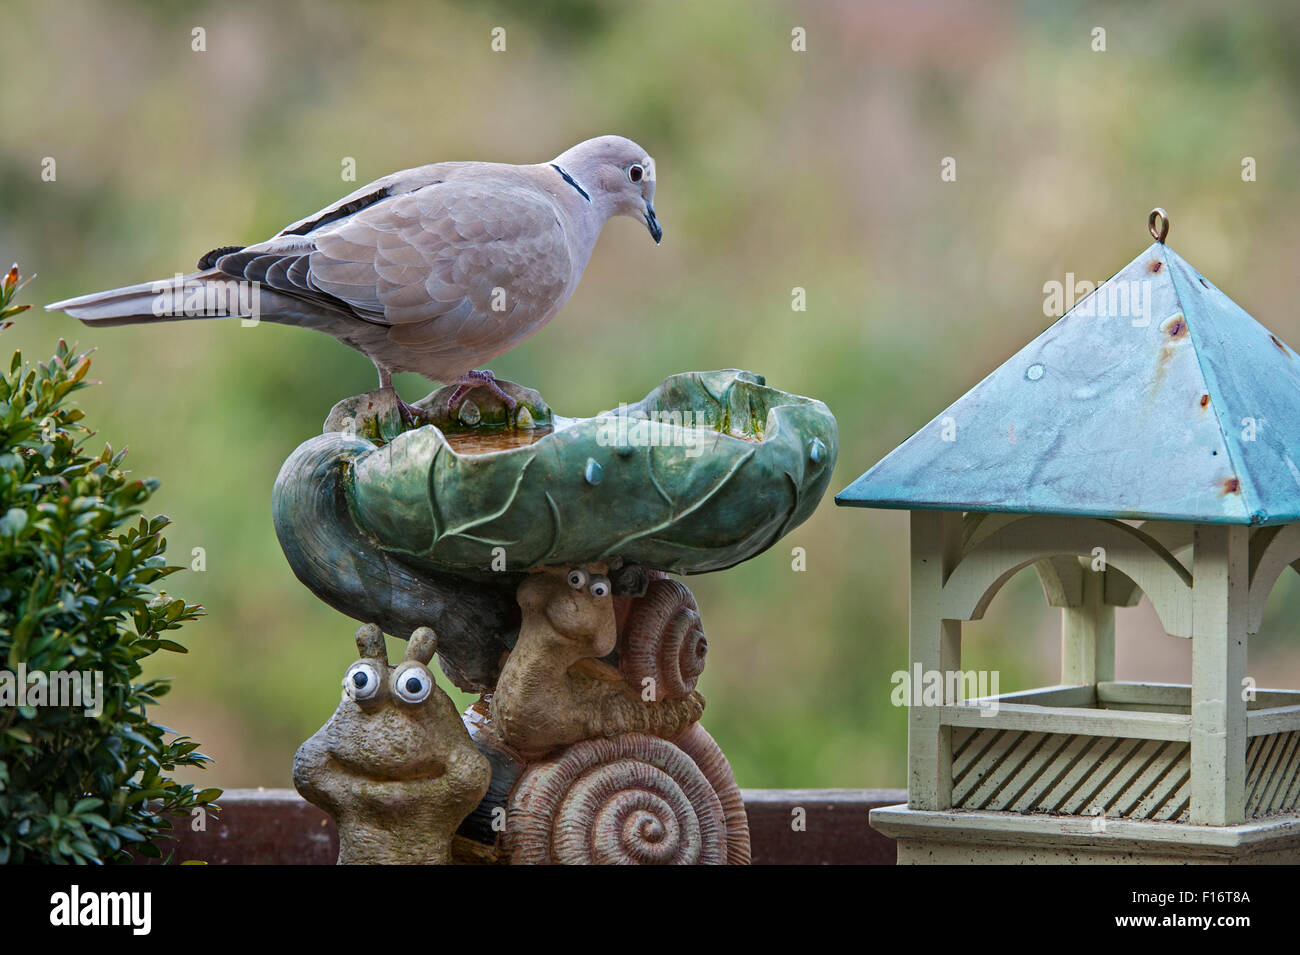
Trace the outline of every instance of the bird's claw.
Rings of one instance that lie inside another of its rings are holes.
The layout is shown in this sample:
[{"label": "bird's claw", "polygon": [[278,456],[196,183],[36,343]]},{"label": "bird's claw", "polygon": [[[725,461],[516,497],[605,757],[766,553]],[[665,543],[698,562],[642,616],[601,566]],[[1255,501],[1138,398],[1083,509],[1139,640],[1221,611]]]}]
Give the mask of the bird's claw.
[{"label": "bird's claw", "polygon": [[414,429],[417,425],[420,414],[418,410],[401,399],[401,397],[394,392],[396,400],[397,409],[405,431],[406,430]]},{"label": "bird's claw", "polygon": [[465,398],[470,392],[480,388],[485,388],[501,399],[508,412],[513,415],[517,405],[517,401],[500,387],[491,371],[486,370],[468,372],[455,382],[456,388],[448,399],[448,409],[454,413]]}]

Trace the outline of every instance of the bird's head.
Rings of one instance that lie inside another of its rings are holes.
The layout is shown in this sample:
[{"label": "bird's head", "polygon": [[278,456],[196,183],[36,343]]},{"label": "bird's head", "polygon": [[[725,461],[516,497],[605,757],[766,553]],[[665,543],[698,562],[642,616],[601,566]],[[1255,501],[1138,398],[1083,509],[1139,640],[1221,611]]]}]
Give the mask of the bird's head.
[{"label": "bird's head", "polygon": [[605,135],[582,142],[561,154],[552,163],[571,185],[609,216],[623,215],[643,221],[657,244],[661,241],[662,233],[653,204],[656,181],[654,160],[636,143],[621,136]]}]

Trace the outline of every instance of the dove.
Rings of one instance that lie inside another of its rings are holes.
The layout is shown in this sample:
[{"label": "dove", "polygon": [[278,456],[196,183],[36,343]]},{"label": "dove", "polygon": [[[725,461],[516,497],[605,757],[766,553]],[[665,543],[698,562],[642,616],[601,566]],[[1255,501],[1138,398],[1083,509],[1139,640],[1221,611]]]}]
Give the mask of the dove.
[{"label": "dove", "polygon": [[[180,320],[234,317],[316,329],[365,354],[375,364],[381,388],[392,389],[392,374],[411,370],[435,382],[455,385],[452,407],[474,388],[491,388],[513,410],[514,402],[481,367],[546,326],[575,292],[605,222],[618,215],[642,220],[657,245],[663,236],[653,203],[656,181],[654,160],[634,141],[608,134],[581,142],[547,162],[531,165],[460,161],[429,164],[382,177],[255,245],[218,247],[202,256],[195,272],[55,302],[45,309],[65,312],[93,327]],[[408,424],[414,421],[413,409],[397,397],[398,407]]]}]

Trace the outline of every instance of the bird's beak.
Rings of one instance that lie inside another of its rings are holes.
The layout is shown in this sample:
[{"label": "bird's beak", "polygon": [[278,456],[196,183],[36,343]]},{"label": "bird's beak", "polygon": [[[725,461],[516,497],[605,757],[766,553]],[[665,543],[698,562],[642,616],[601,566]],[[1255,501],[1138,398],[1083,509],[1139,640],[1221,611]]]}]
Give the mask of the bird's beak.
[{"label": "bird's beak", "polygon": [[652,202],[648,198],[645,203],[646,210],[644,218],[650,233],[656,244],[660,243],[663,233],[657,218]]}]

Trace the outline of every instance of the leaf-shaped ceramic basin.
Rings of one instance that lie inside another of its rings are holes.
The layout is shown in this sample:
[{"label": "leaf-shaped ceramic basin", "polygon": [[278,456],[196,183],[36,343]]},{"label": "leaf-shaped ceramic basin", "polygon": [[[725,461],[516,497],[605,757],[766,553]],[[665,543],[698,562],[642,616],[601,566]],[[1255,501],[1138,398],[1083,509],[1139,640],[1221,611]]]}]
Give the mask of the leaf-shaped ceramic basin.
[{"label": "leaf-shaped ceramic basin", "polygon": [[385,446],[353,458],[345,487],[354,520],[388,551],[418,565],[445,572],[516,570],[615,557],[675,573],[691,574],[725,568],[760,553],[809,516],[826,490],[837,450],[836,422],[823,403],[766,387],[761,376],[730,370],[672,375],[639,403],[586,419],[557,419],[534,440],[491,451],[505,442],[470,439],[429,426],[402,433]]},{"label": "leaf-shaped ceramic basin", "polygon": [[722,569],[759,554],[808,517],[826,490],[837,453],[836,421],[822,402],[768,388],[760,376],[738,370],[673,375],[638,403],[585,419],[555,417],[536,392],[501,382],[518,402],[525,428],[497,402],[476,392],[451,415],[446,387],[416,404],[435,425],[402,431],[390,392],[374,392],[338,403],[321,434],[300,446],[280,470],[272,500],[277,535],[294,572],[317,596],[343,612],[404,638],[417,626],[432,625],[439,634],[439,659],[453,680],[464,689],[489,689],[519,626],[515,590],[524,572],[539,565],[569,565],[611,558],[684,575]]}]

